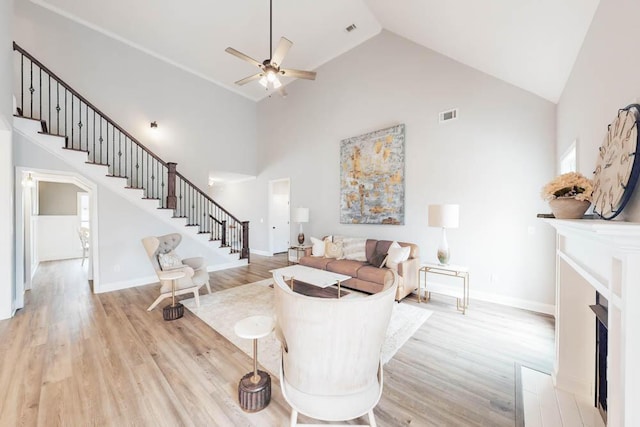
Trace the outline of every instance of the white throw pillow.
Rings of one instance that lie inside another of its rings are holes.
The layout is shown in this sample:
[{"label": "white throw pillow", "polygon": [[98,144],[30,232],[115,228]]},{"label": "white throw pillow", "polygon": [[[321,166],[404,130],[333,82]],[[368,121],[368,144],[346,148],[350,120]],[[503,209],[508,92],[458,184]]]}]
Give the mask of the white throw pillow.
[{"label": "white throw pillow", "polygon": [[365,262],[367,261],[366,254],[366,238],[351,238],[343,237],[343,255],[345,259]]},{"label": "white throw pillow", "polygon": [[158,260],[161,270],[165,271],[170,270],[177,269],[183,267],[182,261],[174,251],[171,251],[165,254],[158,254]]},{"label": "white throw pillow", "polygon": [[401,247],[395,240],[389,248],[387,253],[388,255],[385,266],[397,272],[398,270],[398,264],[407,260],[409,257],[411,249],[409,246]]},{"label": "white throw pillow", "polygon": [[314,256],[323,257],[325,253],[325,243],[323,240],[315,238],[316,237],[310,237],[312,245],[312,256]]}]

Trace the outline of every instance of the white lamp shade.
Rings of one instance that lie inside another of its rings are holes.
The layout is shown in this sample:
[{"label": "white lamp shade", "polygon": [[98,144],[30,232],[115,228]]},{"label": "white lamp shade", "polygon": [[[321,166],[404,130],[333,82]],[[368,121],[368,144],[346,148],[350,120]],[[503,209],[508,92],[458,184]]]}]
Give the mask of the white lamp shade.
[{"label": "white lamp shade", "polygon": [[452,228],[458,228],[459,224],[459,205],[455,204],[445,204],[441,205],[428,205],[428,225],[433,227]]},{"label": "white lamp shade", "polygon": [[309,222],[309,209],[307,208],[299,207],[294,210],[293,217],[293,222],[300,223],[305,223]]}]

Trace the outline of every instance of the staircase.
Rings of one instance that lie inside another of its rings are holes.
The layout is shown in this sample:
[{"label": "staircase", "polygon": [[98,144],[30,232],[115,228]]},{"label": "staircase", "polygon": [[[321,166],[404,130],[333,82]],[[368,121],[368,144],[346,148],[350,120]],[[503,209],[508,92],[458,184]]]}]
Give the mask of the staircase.
[{"label": "staircase", "polygon": [[116,191],[130,201],[176,227],[186,227],[179,232],[193,235],[210,242],[212,249],[220,248],[233,259],[249,261],[249,223],[236,218],[176,170],[176,163],[164,161],[97,108],[31,55],[14,42],[13,49],[19,55],[20,93],[16,95],[19,105],[13,127],[53,154],[75,167],[84,175]]}]

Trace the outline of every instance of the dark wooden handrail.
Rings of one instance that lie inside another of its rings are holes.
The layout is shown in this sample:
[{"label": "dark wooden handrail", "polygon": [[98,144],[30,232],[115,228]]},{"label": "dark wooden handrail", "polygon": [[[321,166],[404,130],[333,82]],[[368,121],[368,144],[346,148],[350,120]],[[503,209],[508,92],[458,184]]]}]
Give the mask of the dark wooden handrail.
[{"label": "dark wooden handrail", "polygon": [[67,90],[75,96],[101,116],[115,128],[134,142],[141,148],[161,164],[167,166],[165,162],[133,136],[121,127],[112,119],[87,100],[42,63],[16,43],[13,41],[13,49],[19,52],[28,58],[32,62],[52,77],[58,82]]},{"label": "dark wooden handrail", "polygon": [[[201,191],[201,195],[206,199],[213,204],[232,219],[238,223],[242,224],[242,222],[212,199],[205,193]],[[198,187],[185,177],[179,172],[176,172],[176,175],[179,177],[192,187],[197,189]]]}]

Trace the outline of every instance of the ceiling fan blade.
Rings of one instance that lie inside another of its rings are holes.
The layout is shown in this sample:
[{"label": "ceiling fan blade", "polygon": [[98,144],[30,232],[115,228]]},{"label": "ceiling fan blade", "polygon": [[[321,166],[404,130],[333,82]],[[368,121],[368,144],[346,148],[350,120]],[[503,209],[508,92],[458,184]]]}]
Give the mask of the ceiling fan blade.
[{"label": "ceiling fan blade", "polygon": [[262,77],[263,75],[263,73],[257,73],[257,74],[244,78],[235,82],[235,84],[239,85],[243,85],[250,82],[258,79]]},{"label": "ceiling fan blade", "polygon": [[285,56],[293,43],[289,40],[282,36],[271,59],[271,64],[276,67],[280,66]]},{"label": "ceiling fan blade", "polygon": [[316,72],[299,70],[291,69],[280,69],[280,73],[286,77],[299,78],[311,80],[315,80],[316,76]]},{"label": "ceiling fan blade", "polygon": [[229,53],[241,59],[246,61],[259,68],[262,68],[262,64],[254,59],[230,47],[229,47],[225,49],[225,52]]}]

